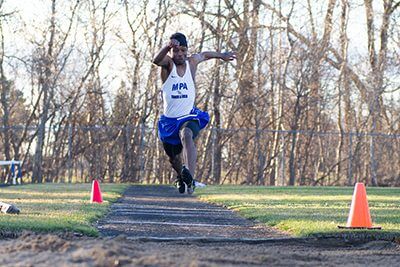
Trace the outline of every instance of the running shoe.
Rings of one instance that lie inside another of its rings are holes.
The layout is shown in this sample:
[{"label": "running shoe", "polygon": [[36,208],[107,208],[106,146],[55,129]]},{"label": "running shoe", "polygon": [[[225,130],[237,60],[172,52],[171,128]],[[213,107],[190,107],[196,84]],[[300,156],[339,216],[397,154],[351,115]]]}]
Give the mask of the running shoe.
[{"label": "running shoe", "polygon": [[175,180],[175,185],[178,189],[179,193],[183,194],[184,193],[187,191],[187,186],[184,182],[181,175],[180,174],[177,178],[176,182]]},{"label": "running shoe", "polygon": [[187,185],[187,193],[189,194],[193,194],[195,187],[195,182],[189,170],[184,166],[183,166],[181,174],[183,182]]}]

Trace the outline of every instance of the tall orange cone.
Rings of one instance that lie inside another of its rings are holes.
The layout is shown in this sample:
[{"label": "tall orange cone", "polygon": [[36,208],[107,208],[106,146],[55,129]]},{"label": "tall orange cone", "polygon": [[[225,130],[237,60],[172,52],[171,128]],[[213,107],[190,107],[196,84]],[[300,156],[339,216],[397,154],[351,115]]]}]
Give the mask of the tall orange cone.
[{"label": "tall orange cone", "polygon": [[97,180],[93,180],[92,184],[91,199],[91,203],[102,203],[103,201],[101,192],[99,182]]},{"label": "tall orange cone", "polygon": [[371,219],[365,187],[363,183],[356,183],[353,195],[352,200],[350,211],[346,226],[338,226],[339,228],[354,229],[381,229],[381,227],[373,227]]}]

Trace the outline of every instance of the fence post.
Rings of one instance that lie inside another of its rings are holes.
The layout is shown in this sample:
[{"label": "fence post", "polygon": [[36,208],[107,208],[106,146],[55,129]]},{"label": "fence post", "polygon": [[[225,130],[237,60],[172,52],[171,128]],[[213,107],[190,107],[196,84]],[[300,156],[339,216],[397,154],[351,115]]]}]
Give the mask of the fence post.
[{"label": "fence post", "polygon": [[139,150],[139,163],[138,178],[138,182],[143,181],[141,177],[142,173],[144,173],[144,159],[143,155],[144,146],[143,144],[145,131],[145,129],[146,131],[144,122],[142,122],[140,128],[140,133]]},{"label": "fence post", "polygon": [[284,186],[285,176],[285,142],[284,133],[282,133],[281,136],[281,162],[280,160],[281,166],[281,185]]},{"label": "fence post", "polygon": [[353,157],[352,152],[353,134],[351,133],[349,133],[349,139],[348,156],[348,165],[347,182],[350,187],[353,183],[352,175],[352,159]]},{"label": "fence post", "polygon": [[68,127],[68,164],[68,183],[71,183],[72,181],[72,128],[70,124]]},{"label": "fence post", "polygon": [[377,186],[377,168],[375,158],[375,142],[374,137],[372,132],[370,135],[370,152],[371,170],[371,182],[373,186]]},{"label": "fence post", "polygon": [[215,149],[215,139],[216,139],[214,126],[212,126],[211,131],[211,150],[211,171],[212,181],[215,182]]},{"label": "fence post", "polygon": [[131,139],[130,141],[131,135],[131,125],[129,124],[128,123],[125,127],[125,132],[126,152],[128,154],[123,156],[125,157],[124,164],[123,168],[124,170],[124,175],[123,180],[126,181],[131,178],[132,177],[130,177],[133,172],[132,169],[136,166],[132,166],[132,160],[131,154],[132,156],[131,145]]}]

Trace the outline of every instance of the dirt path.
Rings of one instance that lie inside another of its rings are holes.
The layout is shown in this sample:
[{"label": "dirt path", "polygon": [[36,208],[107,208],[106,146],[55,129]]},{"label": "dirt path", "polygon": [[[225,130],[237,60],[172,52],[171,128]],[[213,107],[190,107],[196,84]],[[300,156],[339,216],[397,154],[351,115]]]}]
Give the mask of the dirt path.
[{"label": "dirt path", "polygon": [[239,217],[232,212],[219,207],[200,202],[194,196],[178,195],[172,187],[155,187],[133,186],[127,190],[125,196],[112,206],[111,212],[96,225],[105,237],[99,238],[76,237],[72,235],[57,236],[53,235],[39,235],[26,233],[15,239],[0,240],[0,266],[322,266],[398,266],[400,261],[400,249],[397,243],[388,241],[352,242],[341,239],[296,239],[270,228],[254,225],[254,223]]},{"label": "dirt path", "polygon": [[231,211],[220,207],[199,201],[194,195],[182,194],[177,193],[176,189],[170,186],[132,186],[125,192],[124,197],[112,205],[111,212],[102,220],[96,225],[103,236],[115,236],[123,234],[133,239],[148,239],[183,240],[214,239],[220,240],[282,238],[290,236],[286,234],[273,229],[256,225],[253,222],[240,217]]}]

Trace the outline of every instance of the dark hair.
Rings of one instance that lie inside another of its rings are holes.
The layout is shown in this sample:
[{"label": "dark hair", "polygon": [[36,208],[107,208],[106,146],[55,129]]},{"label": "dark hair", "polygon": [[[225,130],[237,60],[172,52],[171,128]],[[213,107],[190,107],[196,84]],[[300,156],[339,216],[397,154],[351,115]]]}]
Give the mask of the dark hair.
[{"label": "dark hair", "polygon": [[180,46],[188,47],[187,42],[186,36],[183,34],[178,32],[171,35],[170,39],[176,39],[178,42],[179,40]]}]

